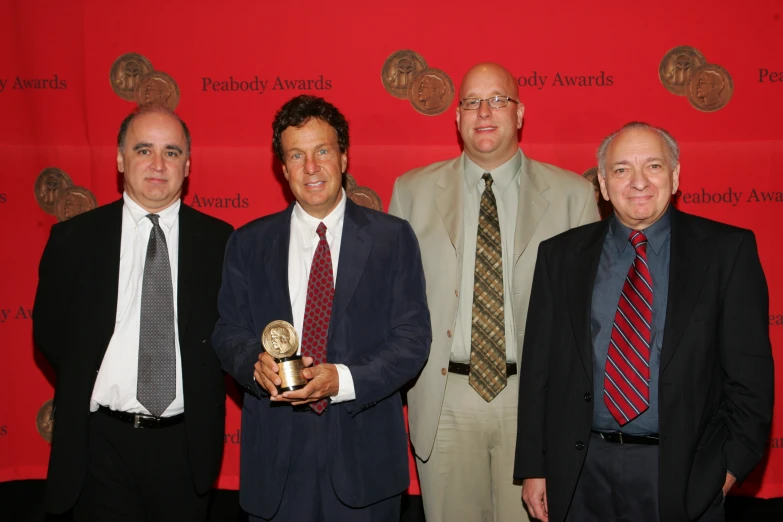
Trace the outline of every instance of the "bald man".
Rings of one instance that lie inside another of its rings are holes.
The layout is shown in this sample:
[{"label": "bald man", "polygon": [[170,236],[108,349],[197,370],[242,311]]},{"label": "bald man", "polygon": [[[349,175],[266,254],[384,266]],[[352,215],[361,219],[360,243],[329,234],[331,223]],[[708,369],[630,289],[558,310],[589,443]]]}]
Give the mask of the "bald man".
[{"label": "bald man", "polygon": [[419,473],[427,522],[492,520],[496,522],[528,520],[521,499],[521,488],[512,481],[517,422],[518,383],[517,376],[538,243],[566,230],[599,220],[592,185],[576,174],[527,158],[518,146],[524,111],[515,78],[501,65],[486,63],[473,66],[462,79],[456,122],[465,147],[462,156],[410,171],[396,180],[389,213],[409,220],[419,239],[425,272],[434,339],[428,362],[408,394],[410,432]]}]

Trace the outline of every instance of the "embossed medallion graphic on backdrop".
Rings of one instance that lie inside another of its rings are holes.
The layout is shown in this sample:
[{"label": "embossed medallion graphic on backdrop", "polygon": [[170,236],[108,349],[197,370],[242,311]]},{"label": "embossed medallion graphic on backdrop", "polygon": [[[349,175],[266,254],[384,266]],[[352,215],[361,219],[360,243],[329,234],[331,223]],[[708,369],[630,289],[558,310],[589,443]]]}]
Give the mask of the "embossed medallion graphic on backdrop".
[{"label": "embossed medallion graphic on backdrop", "polygon": [[673,94],[680,96],[686,96],[692,107],[703,112],[714,112],[724,107],[732,97],[734,90],[733,80],[729,73],[720,65],[708,63],[703,54],[698,50],[689,46],[678,46],[668,51],[664,56],[659,65],[659,78],[664,87]]},{"label": "embossed medallion graphic on backdrop", "polygon": [[344,176],[344,184],[347,197],[358,205],[362,206],[383,212],[384,208],[383,202],[377,193],[372,189],[368,187],[358,185],[354,177],[350,174],[346,172]]},{"label": "embossed medallion graphic on backdrop", "polygon": [[48,214],[53,215],[60,221],[65,221],[77,215],[97,207],[97,200],[91,191],[85,187],[74,186],[70,176],[61,169],[54,167],[47,167],[40,172],[36,180],[34,189],[36,201],[42,210]]},{"label": "embossed medallion graphic on backdrop", "polygon": [[455,91],[453,82],[447,73],[439,69],[429,67],[425,59],[419,54],[411,50],[400,50],[389,55],[382,66],[381,77],[384,88],[395,98],[406,99],[417,112],[429,116],[435,116],[441,114],[448,109],[453,100]]},{"label": "embossed medallion graphic on backdrop", "polygon": [[51,443],[52,439],[54,419],[53,400],[49,398],[40,408],[36,416],[36,427],[38,432],[46,442]]},{"label": "embossed medallion graphic on backdrop", "polygon": [[117,58],[112,65],[110,71],[110,80],[112,88],[117,95],[122,99],[126,101],[134,101],[136,91],[141,77],[152,72],[154,69],[150,61],[145,57],[137,53],[127,53]]},{"label": "embossed medallion graphic on backdrop", "polygon": [[49,167],[42,170],[35,181],[35,196],[38,204],[47,214],[54,215],[56,203],[59,195],[64,190],[73,186],[73,183],[69,175],[62,170],[55,167]]},{"label": "embossed medallion graphic on backdrop", "polygon": [[154,103],[168,106],[171,110],[175,110],[180,100],[180,91],[175,79],[163,71],[155,70],[149,59],[139,53],[131,52],[117,57],[111,66],[109,75],[111,87],[120,98],[126,101],[135,101],[139,106]]}]

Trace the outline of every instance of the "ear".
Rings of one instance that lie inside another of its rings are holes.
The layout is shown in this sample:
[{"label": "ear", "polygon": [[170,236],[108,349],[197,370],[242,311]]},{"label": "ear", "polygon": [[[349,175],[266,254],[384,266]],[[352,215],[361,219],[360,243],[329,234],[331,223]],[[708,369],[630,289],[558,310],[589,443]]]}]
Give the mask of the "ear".
[{"label": "ear", "polygon": [[282,164],[282,171],[286,180],[289,180],[289,174],[285,164]]},{"label": "ear", "polygon": [[676,194],[677,191],[679,186],[679,184],[680,164],[678,163],[674,170],[672,174],[672,195]]},{"label": "ear", "polygon": [[459,104],[456,108],[456,121],[457,129],[460,130],[460,118],[461,114],[460,113],[460,109]]},{"label": "ear", "polygon": [[124,156],[121,150],[118,147],[117,152],[117,168],[120,173],[124,173]]},{"label": "ear", "polygon": [[605,175],[604,174],[599,172],[598,175],[598,180],[600,188],[601,193],[603,197],[606,201],[610,201],[609,195],[607,190],[606,183]]},{"label": "ear", "polygon": [[348,163],[347,152],[345,152],[341,154],[341,173],[344,174],[347,168]]},{"label": "ear", "polygon": [[524,113],[524,106],[521,102],[517,104],[517,128],[520,129],[522,125]]},{"label": "ear", "polygon": [[190,164],[190,160],[189,158],[186,162],[185,166],[184,177],[188,177],[189,175]]}]

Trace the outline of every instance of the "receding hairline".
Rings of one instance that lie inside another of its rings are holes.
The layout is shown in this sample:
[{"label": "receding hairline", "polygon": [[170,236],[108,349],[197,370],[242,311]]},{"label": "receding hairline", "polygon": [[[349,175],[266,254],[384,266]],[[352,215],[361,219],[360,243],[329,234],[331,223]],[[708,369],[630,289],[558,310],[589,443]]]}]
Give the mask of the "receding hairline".
[{"label": "receding hairline", "polygon": [[519,98],[519,93],[517,81],[511,72],[502,65],[492,62],[483,62],[473,66],[467,71],[463,77],[460,85],[459,98],[463,99],[467,93],[464,88],[467,81],[472,75],[485,74],[496,74],[509,84],[507,86],[510,90],[506,95],[518,100]]},{"label": "receding hairline", "polygon": [[120,126],[117,142],[118,151],[121,153],[127,144],[127,135],[135,120],[148,114],[159,114],[166,115],[174,119],[179,125],[183,134],[185,145],[185,154],[189,157],[191,153],[192,145],[190,132],[184,120],[174,111],[167,107],[156,104],[150,104],[138,107],[124,118]]},{"label": "receding hairline", "polygon": [[[663,156],[661,159],[667,163],[671,169],[675,169],[679,163],[680,150],[677,140],[666,130],[660,127],[654,126],[642,121],[633,121],[626,124],[603,139],[598,148],[596,155],[598,166],[598,174],[602,177],[606,176],[607,159],[610,149],[615,143],[617,138],[631,131],[643,131],[657,136],[661,143],[663,150]],[[620,162],[613,162],[613,166]]]}]

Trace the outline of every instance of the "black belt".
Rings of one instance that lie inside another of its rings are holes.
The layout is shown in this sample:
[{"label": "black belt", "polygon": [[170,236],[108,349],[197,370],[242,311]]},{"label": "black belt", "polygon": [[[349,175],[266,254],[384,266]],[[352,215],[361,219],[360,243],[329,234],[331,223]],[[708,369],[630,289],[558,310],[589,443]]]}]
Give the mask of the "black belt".
[{"label": "black belt", "polygon": [[130,424],[135,428],[162,428],[167,427],[181,423],[184,419],[184,414],[174,415],[176,416],[158,418],[150,415],[142,414],[138,414],[120,411],[116,411],[101,405],[97,411],[114,418]]},{"label": "black belt", "polygon": [[610,443],[617,444],[634,444],[655,445],[659,445],[659,437],[657,434],[653,435],[630,435],[619,432],[606,432],[592,431],[599,435],[604,440]]},{"label": "black belt", "polygon": [[[450,361],[448,367],[448,372],[464,375],[470,375],[470,366],[469,364],[453,362]],[[506,375],[510,377],[517,374],[517,363],[510,363],[506,362]]]}]

